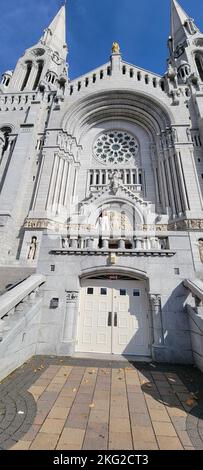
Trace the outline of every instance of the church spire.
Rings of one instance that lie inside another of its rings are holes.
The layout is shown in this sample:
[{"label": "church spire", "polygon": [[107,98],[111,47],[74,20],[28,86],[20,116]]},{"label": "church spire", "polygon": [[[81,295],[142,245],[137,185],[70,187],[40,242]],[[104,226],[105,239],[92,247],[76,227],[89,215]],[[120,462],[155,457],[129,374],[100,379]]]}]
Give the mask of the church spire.
[{"label": "church spire", "polygon": [[64,49],[67,53],[66,36],[66,8],[65,3],[60,9],[48,27],[48,28],[45,29],[43,37],[41,39],[41,43],[48,46],[50,48],[59,52]]},{"label": "church spire", "polygon": [[189,17],[188,16],[186,13],[176,0],[171,0],[171,35],[173,38],[184,25],[187,21]]},{"label": "church spire", "polygon": [[195,26],[194,21],[183,9],[180,5],[176,0],[171,0],[171,37],[173,41],[174,49],[181,43],[186,39],[197,32],[198,32],[198,28]]}]

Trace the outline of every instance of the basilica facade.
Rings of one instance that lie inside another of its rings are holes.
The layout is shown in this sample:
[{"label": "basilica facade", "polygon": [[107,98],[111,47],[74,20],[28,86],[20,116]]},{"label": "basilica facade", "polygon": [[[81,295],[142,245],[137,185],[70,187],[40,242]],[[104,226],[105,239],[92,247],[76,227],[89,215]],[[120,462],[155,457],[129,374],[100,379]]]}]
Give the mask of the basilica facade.
[{"label": "basilica facade", "polygon": [[[166,73],[162,77],[124,61],[118,42],[113,43],[109,62],[72,81],[68,77],[66,34],[66,14],[64,5],[60,10],[37,44],[29,48],[19,60],[14,71],[8,71],[3,74],[0,86],[0,257],[2,279],[6,279],[8,272],[16,273],[15,283],[26,278],[25,272],[42,274],[46,279],[41,289],[42,300],[36,346],[36,353],[68,356],[77,353],[119,354],[164,362],[192,363],[191,333],[185,306],[189,294],[184,285],[185,279],[203,281],[203,35],[192,20],[175,0],[171,0],[171,34],[168,40],[169,54]],[[2,280],[2,293],[7,289]]]}]

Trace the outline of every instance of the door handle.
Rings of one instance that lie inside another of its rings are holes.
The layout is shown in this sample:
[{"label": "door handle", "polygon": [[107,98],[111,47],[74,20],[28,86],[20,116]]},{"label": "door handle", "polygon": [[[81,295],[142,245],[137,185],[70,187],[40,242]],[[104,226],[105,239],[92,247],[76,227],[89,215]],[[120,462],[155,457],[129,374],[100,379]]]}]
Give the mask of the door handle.
[{"label": "door handle", "polygon": [[114,315],[114,326],[117,327],[118,325],[118,316],[116,312]]},{"label": "door handle", "polygon": [[112,326],[112,312],[109,312],[108,317],[108,325],[109,327]]}]

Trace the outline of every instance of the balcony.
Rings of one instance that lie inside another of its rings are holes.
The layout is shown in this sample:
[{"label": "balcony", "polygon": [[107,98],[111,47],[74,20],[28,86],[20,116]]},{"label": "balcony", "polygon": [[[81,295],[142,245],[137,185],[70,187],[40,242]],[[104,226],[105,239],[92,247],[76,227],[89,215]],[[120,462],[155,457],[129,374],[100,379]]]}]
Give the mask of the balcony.
[{"label": "balcony", "polygon": [[107,255],[110,253],[114,252],[119,256],[125,256],[129,255],[134,256],[161,256],[159,257],[168,256],[168,257],[172,256],[176,253],[170,249],[167,237],[157,237],[135,236],[131,238],[118,238],[118,239],[107,237],[90,236],[88,237],[70,237],[61,239],[61,249],[51,251],[50,254],[61,255]]}]

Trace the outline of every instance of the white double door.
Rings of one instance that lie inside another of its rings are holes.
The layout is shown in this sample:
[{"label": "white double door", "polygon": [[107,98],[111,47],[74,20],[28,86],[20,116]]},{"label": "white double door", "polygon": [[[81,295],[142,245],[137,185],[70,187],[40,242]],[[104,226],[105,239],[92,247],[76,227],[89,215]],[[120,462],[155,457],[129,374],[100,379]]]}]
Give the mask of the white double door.
[{"label": "white double door", "polygon": [[90,352],[150,356],[149,341],[148,305],[144,281],[114,280],[103,280],[89,280],[83,281],[80,297],[78,324],[77,351],[84,352]]}]

